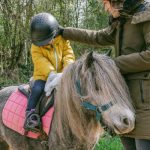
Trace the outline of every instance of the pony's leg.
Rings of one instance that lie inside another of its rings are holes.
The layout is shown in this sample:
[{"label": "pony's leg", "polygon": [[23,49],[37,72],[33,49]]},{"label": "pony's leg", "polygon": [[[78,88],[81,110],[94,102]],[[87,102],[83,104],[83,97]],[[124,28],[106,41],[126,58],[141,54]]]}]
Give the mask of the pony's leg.
[{"label": "pony's leg", "polygon": [[45,149],[43,145],[37,140],[35,139],[31,139],[24,136],[19,135],[15,133],[14,132],[15,136],[12,136],[8,139],[10,148],[9,150],[48,150],[46,149]]},{"label": "pony's leg", "polygon": [[9,145],[8,146],[7,142],[0,138],[0,150],[10,150]]}]

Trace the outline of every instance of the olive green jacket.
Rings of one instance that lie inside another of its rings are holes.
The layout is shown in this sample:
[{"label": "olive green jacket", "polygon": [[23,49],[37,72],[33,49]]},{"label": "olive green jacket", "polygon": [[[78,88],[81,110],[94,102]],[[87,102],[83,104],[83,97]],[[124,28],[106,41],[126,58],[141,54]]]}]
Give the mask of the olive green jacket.
[{"label": "olive green jacket", "polygon": [[[120,22],[119,20],[112,23],[111,25],[104,29],[97,31],[83,29],[71,28],[65,28],[63,33],[63,37],[71,40],[85,43],[100,46],[108,46],[114,45],[116,52],[116,56],[115,61],[120,70],[124,75],[128,85],[134,105],[136,109],[136,123],[135,130],[128,135],[131,137],[150,139],[150,8],[148,7],[145,11],[139,12],[128,18],[126,22],[123,27],[123,31],[122,38],[119,37],[120,29]],[[120,47],[120,39],[122,44]]]}]

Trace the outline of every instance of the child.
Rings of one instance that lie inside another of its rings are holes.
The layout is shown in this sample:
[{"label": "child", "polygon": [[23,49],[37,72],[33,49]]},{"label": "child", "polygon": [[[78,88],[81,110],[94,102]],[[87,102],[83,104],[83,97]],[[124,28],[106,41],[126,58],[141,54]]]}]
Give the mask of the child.
[{"label": "child", "polygon": [[[58,28],[59,30],[59,25],[56,19],[51,14],[47,13],[39,13],[33,17],[30,28],[31,32],[32,45],[31,48],[31,53],[34,66],[34,70],[33,77],[35,81],[33,86],[31,90],[31,95],[30,95],[26,111],[26,118],[24,126],[25,130],[39,131],[38,130],[40,124],[39,120],[39,116],[37,119],[37,113],[35,116],[35,108],[42,93],[43,93],[46,81],[49,75],[51,76],[55,76],[55,78],[60,78],[60,74],[59,74],[68,64],[73,63],[75,59],[74,54],[69,41],[62,38],[62,36],[57,36]],[[34,121],[32,120],[31,115],[34,116]]]}]

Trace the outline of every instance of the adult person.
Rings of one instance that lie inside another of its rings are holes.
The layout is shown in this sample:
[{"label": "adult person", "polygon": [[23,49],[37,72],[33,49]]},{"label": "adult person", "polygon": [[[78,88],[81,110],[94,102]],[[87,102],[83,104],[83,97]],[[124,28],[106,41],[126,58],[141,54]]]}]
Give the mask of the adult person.
[{"label": "adult person", "polygon": [[121,72],[124,76],[127,82],[136,111],[136,120],[135,129],[130,133],[121,137],[121,140],[126,150],[150,150],[150,6],[149,8],[150,2],[142,0],[103,0],[106,12],[107,11],[110,13],[109,26],[106,28],[98,31],[82,29],[74,28],[71,27],[63,28],[60,27],[59,34],[63,35],[64,38],[71,40],[85,43],[94,45],[105,46],[114,45],[116,58],[114,59],[116,64],[119,68]]},{"label": "adult person", "polygon": [[49,96],[51,92],[49,88],[49,85],[51,85],[53,90],[58,83],[60,79],[64,68],[75,60],[74,53],[70,45],[69,41],[64,39],[61,35],[57,35],[57,33],[59,25],[57,21],[54,16],[49,13],[40,13],[38,14],[37,14],[32,18],[30,27],[31,33],[32,46],[31,47],[31,54],[34,67],[33,77],[34,81],[34,84],[31,90],[31,94],[30,94],[26,111],[26,118],[24,126],[25,130],[27,131],[31,130],[37,132],[40,130],[41,122],[39,122],[40,119],[38,115],[35,110],[37,104],[39,100],[41,95],[44,91],[45,88],[46,95]]}]

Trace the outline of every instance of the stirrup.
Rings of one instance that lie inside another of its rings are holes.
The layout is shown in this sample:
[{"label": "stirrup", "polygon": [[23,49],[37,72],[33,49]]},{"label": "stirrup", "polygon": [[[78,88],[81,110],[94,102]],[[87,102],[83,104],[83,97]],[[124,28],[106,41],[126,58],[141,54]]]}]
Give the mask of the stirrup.
[{"label": "stirrup", "polygon": [[40,116],[37,114],[34,113],[32,114],[27,118],[25,122],[24,129],[27,131],[31,131],[37,133],[37,132],[41,132],[41,128],[42,129]]}]

